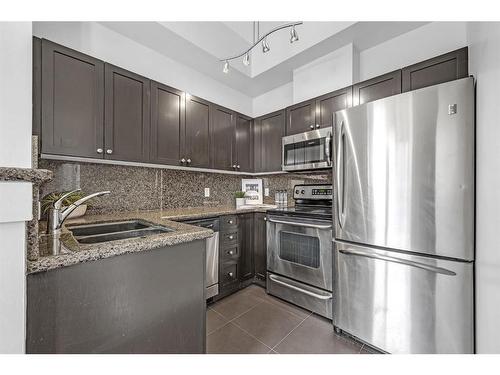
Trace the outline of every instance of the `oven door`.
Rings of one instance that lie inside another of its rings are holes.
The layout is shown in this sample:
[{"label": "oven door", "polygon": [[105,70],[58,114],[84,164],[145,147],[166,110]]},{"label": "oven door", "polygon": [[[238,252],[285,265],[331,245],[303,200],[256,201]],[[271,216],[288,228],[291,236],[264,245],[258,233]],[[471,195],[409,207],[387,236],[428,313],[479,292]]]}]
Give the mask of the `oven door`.
[{"label": "oven door", "polygon": [[332,292],[332,223],[328,221],[309,219],[300,219],[288,217],[268,215],[267,224],[267,267],[269,271]]},{"label": "oven door", "polygon": [[282,162],[284,171],[306,170],[317,169],[322,169],[331,167],[331,156],[332,134],[331,129],[326,128],[303,133],[284,137],[282,143]]}]

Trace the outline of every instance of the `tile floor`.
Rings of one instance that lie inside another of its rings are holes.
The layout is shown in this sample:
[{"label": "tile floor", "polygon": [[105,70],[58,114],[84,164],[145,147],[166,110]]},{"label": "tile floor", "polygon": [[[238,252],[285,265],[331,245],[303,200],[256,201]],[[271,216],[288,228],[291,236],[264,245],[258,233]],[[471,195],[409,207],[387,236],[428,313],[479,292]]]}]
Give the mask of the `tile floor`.
[{"label": "tile floor", "polygon": [[374,353],[371,349],[344,336],[338,335],[334,332],[330,321],[303,309],[271,296],[266,293],[265,289],[255,285],[252,285],[207,307],[207,354],[258,354],[262,353],[281,354],[362,354]]}]

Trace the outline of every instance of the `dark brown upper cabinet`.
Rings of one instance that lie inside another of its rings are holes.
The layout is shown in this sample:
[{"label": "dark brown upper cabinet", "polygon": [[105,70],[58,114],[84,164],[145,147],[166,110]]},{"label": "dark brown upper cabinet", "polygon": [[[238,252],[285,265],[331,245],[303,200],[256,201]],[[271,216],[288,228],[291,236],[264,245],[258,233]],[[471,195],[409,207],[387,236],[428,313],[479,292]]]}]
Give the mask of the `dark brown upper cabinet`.
[{"label": "dark brown upper cabinet", "polygon": [[405,92],[457,79],[468,77],[468,46],[454,51],[450,52],[430,59],[404,68],[402,70],[402,91]]},{"label": "dark brown upper cabinet", "polygon": [[318,123],[317,125],[315,114],[316,114],[316,106],[315,99],[302,102],[291,106],[286,109],[286,135],[289,135],[301,133],[313,130],[320,127]]},{"label": "dark brown upper cabinet", "polygon": [[151,83],[151,138],[150,148],[151,154],[151,162],[170,165],[182,165],[181,160],[183,156],[184,150],[185,112],[185,94],[181,91],[153,81]]},{"label": "dark brown upper cabinet", "polygon": [[273,172],[282,170],[281,160],[282,150],[282,138],[285,132],[285,110],[281,110],[260,117],[255,120],[254,142],[255,144],[254,152],[255,158],[254,162],[255,172]]},{"label": "dark brown upper cabinet", "polygon": [[236,170],[236,162],[233,158],[233,152],[235,132],[235,123],[236,117],[234,112],[226,108],[212,104],[210,108],[211,113],[210,118],[210,134],[211,164],[211,168],[222,170]]},{"label": "dark brown upper cabinet", "polygon": [[253,121],[251,118],[241,114],[236,114],[235,143],[233,151],[233,156],[237,171],[246,172],[253,172]]},{"label": "dark brown upper cabinet", "polygon": [[[41,113],[42,83],[42,71],[41,73],[42,65],[42,42],[40,38],[34,37],[32,39],[32,110],[32,134],[39,136],[41,135]],[[38,142],[40,143],[41,139],[39,137]]]},{"label": "dark brown upper cabinet", "polygon": [[42,66],[41,79],[41,153],[70,156],[97,158],[103,158],[104,140],[103,134],[104,88],[104,62],[71,49],[59,45],[44,39],[41,43]]},{"label": "dark brown upper cabinet", "polygon": [[186,118],[185,125],[185,150],[183,158],[185,160],[184,165],[189,166],[207,168],[210,166],[210,109],[211,103],[200,98],[186,94],[186,105],[185,114]]},{"label": "dark brown upper cabinet", "polygon": [[352,87],[347,87],[342,89],[326,94],[316,98],[316,124],[320,126],[318,128],[333,127],[333,116],[335,112],[344,109],[348,108],[352,106]]},{"label": "dark brown upper cabinet", "polygon": [[401,93],[401,70],[397,70],[353,85],[353,105],[358,105]]},{"label": "dark brown upper cabinet", "polygon": [[134,73],[109,64],[105,64],[105,159],[140,162],[149,162],[150,124],[150,80]]}]

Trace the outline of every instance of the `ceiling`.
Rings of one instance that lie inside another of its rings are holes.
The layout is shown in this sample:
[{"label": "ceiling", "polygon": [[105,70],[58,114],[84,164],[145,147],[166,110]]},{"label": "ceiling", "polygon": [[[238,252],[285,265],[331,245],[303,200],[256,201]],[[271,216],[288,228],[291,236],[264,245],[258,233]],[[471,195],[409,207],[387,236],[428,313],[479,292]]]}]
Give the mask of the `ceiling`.
[{"label": "ceiling", "polygon": [[[252,50],[250,66],[244,66],[240,59],[230,62],[230,70],[228,74],[223,73],[220,59],[240,53],[252,45],[254,38],[254,22],[99,22],[104,26],[162,54],[209,76],[214,79],[251,97],[257,96],[292,81],[293,70],[352,42],[359,52],[421,26],[426,22],[305,22],[296,28],[299,35],[299,42],[289,43],[289,29],[280,30],[268,38],[271,50],[264,55],[259,45]],[[260,36],[275,27],[291,21],[268,21],[255,24]]]}]

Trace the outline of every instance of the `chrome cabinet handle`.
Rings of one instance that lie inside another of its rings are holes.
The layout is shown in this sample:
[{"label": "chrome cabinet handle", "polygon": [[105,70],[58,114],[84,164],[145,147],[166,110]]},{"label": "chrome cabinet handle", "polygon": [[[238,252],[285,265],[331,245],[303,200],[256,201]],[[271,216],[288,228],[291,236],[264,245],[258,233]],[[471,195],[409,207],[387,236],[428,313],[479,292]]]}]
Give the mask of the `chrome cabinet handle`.
[{"label": "chrome cabinet handle", "polygon": [[233,224],[233,220],[229,220],[228,222],[229,224]]},{"label": "chrome cabinet handle", "polygon": [[185,160],[187,159],[183,158],[179,161],[183,164],[187,161]]},{"label": "chrome cabinet handle", "polygon": [[228,275],[228,276],[232,278],[233,276],[233,272],[229,272]]},{"label": "chrome cabinet handle", "polygon": [[96,150],[98,154],[102,154],[103,153],[103,149],[101,148],[97,148],[97,150]]},{"label": "chrome cabinet handle", "polygon": [[318,299],[327,300],[332,298],[332,294],[325,295],[321,295],[310,291],[299,287],[294,285],[289,284],[284,281],[283,281],[278,277],[274,275],[269,275],[269,278],[274,282],[290,289],[292,289],[300,292]]},{"label": "chrome cabinet handle", "polygon": [[228,253],[229,255],[233,255],[234,253],[231,249]]},{"label": "chrome cabinet handle", "polygon": [[425,264],[426,263],[417,262],[399,258],[391,256],[372,253],[368,253],[363,251],[348,249],[346,250],[339,250],[340,253],[347,255],[359,256],[364,257],[380,260],[401,264],[418,268],[423,269],[428,271],[445,275],[450,276],[456,276],[456,273],[450,270],[443,268]]},{"label": "chrome cabinet handle", "polygon": [[310,125],[310,129],[314,129],[316,127],[314,125]]},{"label": "chrome cabinet handle", "polygon": [[107,149],[106,152],[108,154],[112,154],[113,152],[113,150],[111,149]]},{"label": "chrome cabinet handle", "polygon": [[231,235],[227,237],[231,240],[234,239],[234,236]]},{"label": "chrome cabinet handle", "polygon": [[189,158],[186,160],[187,164],[190,164],[191,163],[191,159]]},{"label": "chrome cabinet handle", "polygon": [[234,169],[238,168],[237,167],[237,165],[235,164],[231,167]]},{"label": "chrome cabinet handle", "polygon": [[316,128],[320,128],[320,125],[318,124],[316,124]]},{"label": "chrome cabinet handle", "polygon": [[326,225],[313,224],[305,223],[294,222],[281,220],[272,219],[268,219],[269,222],[280,224],[296,226],[309,228],[320,229],[330,229],[333,227],[330,224]]},{"label": "chrome cabinet handle", "polygon": [[263,220],[266,221],[268,220],[267,217],[264,217]]},{"label": "chrome cabinet handle", "polygon": [[237,165],[236,168],[239,169],[240,169],[240,165]]}]

